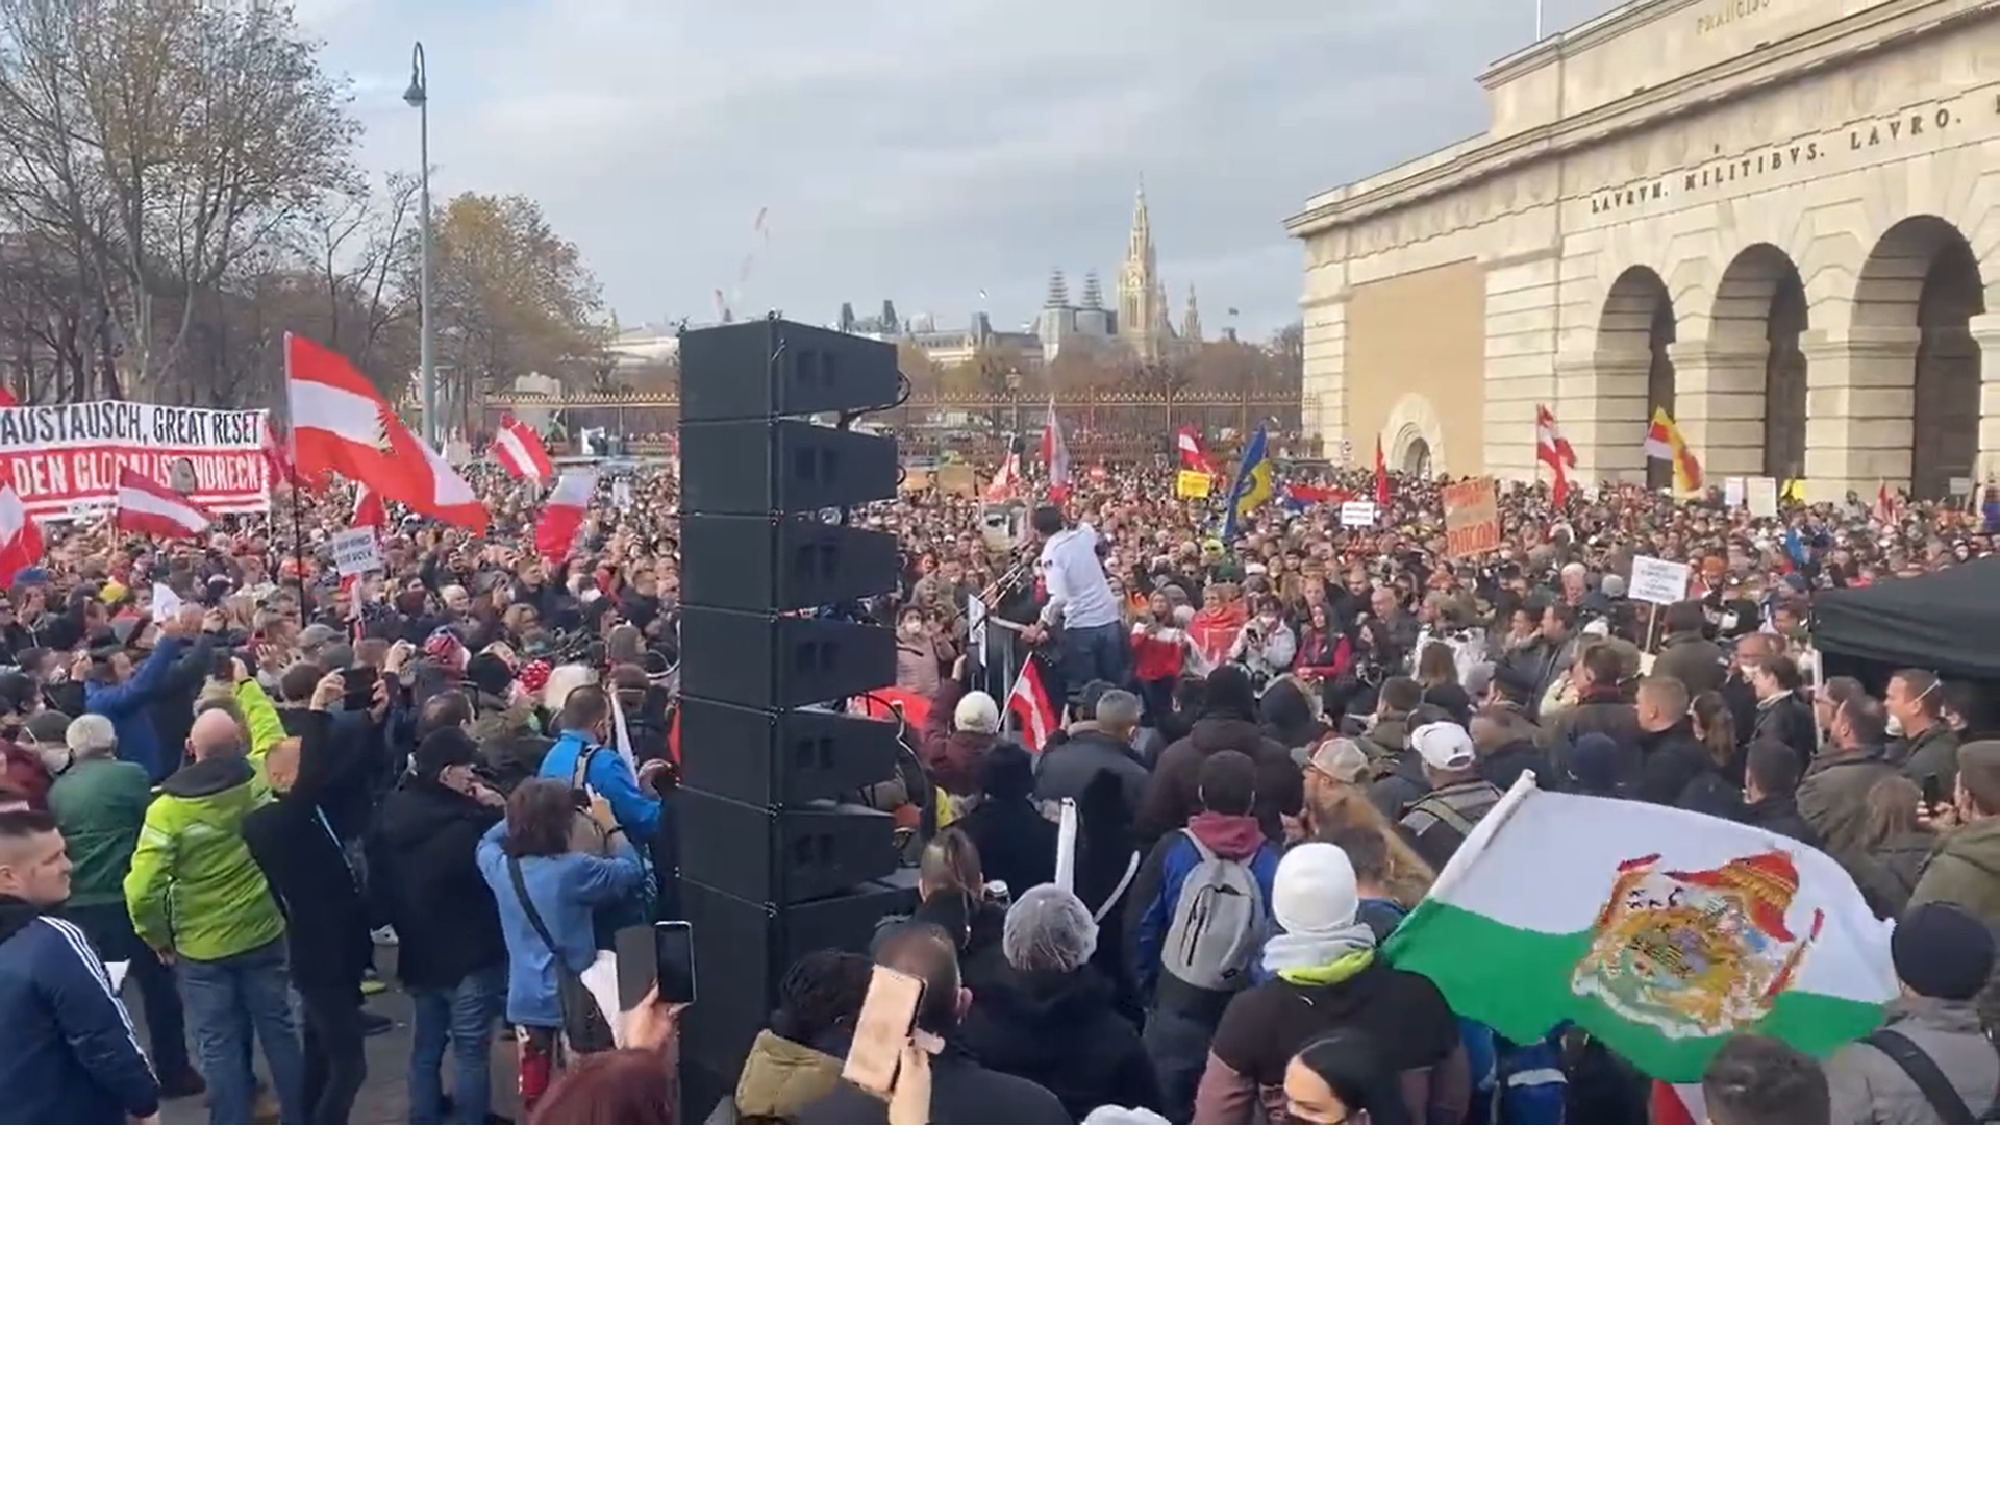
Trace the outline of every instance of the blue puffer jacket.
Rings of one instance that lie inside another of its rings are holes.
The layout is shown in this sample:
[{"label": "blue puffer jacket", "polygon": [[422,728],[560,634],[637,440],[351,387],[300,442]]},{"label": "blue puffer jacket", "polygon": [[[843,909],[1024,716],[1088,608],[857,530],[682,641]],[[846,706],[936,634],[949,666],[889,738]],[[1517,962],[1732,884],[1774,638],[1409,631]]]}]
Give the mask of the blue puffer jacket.
[{"label": "blue puffer jacket", "polygon": [[38,915],[20,902],[0,901],[0,1046],[0,1124],[118,1124],[155,1115],[161,1102],[157,1082],[104,966],[80,929],[67,921]]}]

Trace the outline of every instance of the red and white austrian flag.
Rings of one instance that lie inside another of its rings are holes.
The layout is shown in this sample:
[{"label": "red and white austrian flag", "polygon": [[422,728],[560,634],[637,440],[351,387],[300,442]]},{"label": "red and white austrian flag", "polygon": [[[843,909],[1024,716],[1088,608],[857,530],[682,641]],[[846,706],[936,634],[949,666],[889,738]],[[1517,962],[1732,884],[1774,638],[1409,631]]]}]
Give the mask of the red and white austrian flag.
[{"label": "red and white austrian flag", "polygon": [[1059,726],[1059,721],[1048,694],[1036,661],[1031,655],[1025,661],[1008,697],[1006,708],[1019,719],[1023,744],[1031,752],[1040,752]]},{"label": "red and white austrian flag", "polygon": [[1219,477],[1219,471],[1206,453],[1195,430],[1190,427],[1182,427],[1177,434],[1177,449],[1180,467]]},{"label": "red and white austrian flag", "polygon": [[38,563],[44,555],[44,539],[37,524],[28,513],[19,496],[11,486],[0,482],[0,588],[10,587],[21,571]]},{"label": "red and white austrian flag", "polygon": [[1575,469],[1577,461],[1575,451],[1562,432],[1550,408],[1538,404],[1536,411],[1536,455],[1538,464],[1546,464],[1552,471],[1551,499],[1554,506],[1562,507],[1569,489],[1569,475]]},{"label": "red and white austrian flag", "polygon": [[381,497],[441,523],[483,534],[490,518],[465,479],[401,423],[364,377],[340,356],[289,333],[285,343],[288,396],[295,468],[306,479],[331,471],[365,486]]},{"label": "red and white austrian flag", "polygon": [[574,541],[596,492],[596,469],[579,467],[567,470],[538,515],[535,528],[535,539],[538,552],[549,561],[561,561],[570,555]]},{"label": "red and white austrian flag", "polygon": [[1065,502],[1069,497],[1071,485],[1070,473],[1071,463],[1070,453],[1061,428],[1054,401],[1051,395],[1046,418],[1043,439],[1043,459],[1048,485],[1049,499],[1058,504]]},{"label": "red and white austrian flag", "polygon": [[533,429],[509,414],[501,422],[492,447],[492,456],[502,469],[516,480],[545,484],[553,475],[554,467],[540,439]]},{"label": "red and white austrian flag", "polygon": [[115,525],[118,530],[163,538],[192,538],[201,536],[209,529],[210,517],[202,507],[178,495],[171,489],[127,467],[120,472]]}]

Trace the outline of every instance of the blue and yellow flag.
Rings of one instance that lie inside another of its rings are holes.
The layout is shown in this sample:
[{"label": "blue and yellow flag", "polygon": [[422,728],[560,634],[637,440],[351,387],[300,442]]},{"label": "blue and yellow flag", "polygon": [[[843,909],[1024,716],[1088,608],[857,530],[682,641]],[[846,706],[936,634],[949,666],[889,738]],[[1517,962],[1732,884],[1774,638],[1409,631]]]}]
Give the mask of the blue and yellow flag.
[{"label": "blue and yellow flag", "polygon": [[1267,449],[1265,429],[1260,424],[1244,449],[1236,478],[1231,488],[1224,518],[1223,537],[1225,542],[1232,541],[1239,525],[1273,497],[1273,472]]}]

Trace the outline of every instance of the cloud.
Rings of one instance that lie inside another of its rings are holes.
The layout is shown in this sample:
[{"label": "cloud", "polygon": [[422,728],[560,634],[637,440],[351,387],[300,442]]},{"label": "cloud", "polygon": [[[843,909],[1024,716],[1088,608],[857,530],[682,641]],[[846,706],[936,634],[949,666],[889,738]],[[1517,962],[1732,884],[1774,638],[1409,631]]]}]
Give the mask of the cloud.
[{"label": "cloud", "polygon": [[[411,40],[423,39],[429,64],[431,149],[437,191],[521,192],[540,200],[558,230],[578,243],[626,323],[709,314],[718,288],[749,312],[775,305],[812,320],[893,298],[900,309],[962,323],[985,288],[996,323],[1018,327],[1038,308],[1051,266],[1116,280],[1138,180],[1145,179],[1159,264],[1176,308],[1193,281],[1211,329],[1231,305],[1259,335],[1296,316],[1300,255],[1280,226],[1311,195],[1479,130],[1485,106],[1473,76],[1495,58],[1532,41],[1531,0],[1412,0],[1362,11],[1283,0],[1150,0],[1143,6],[1098,7],[1048,0],[851,0],[835,7],[812,0],[509,0],[301,0],[301,20],[328,40],[327,60],[353,77],[372,167],[414,167],[417,120],[400,99]],[[1602,7],[1590,0],[1548,0],[1549,25],[1570,25]],[[751,227],[768,206],[768,242]]]}]

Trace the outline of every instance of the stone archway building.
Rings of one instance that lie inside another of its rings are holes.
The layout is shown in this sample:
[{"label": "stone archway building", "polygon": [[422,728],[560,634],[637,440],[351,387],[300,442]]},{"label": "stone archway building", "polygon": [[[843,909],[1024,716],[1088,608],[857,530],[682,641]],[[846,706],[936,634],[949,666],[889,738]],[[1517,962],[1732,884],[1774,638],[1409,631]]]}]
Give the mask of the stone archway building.
[{"label": "stone archway building", "polygon": [[1637,0],[1501,61],[1482,76],[1493,120],[1486,133],[1312,200],[1286,227],[1305,244],[1304,422],[1332,450],[1347,438],[1358,456],[1420,439],[1438,471],[1532,478],[1536,406],[1552,407],[1589,478],[1641,479],[1650,410],[1667,406],[1710,476],[1803,477],[1810,499],[1905,485],[1926,496],[2000,472],[2000,0]]}]

